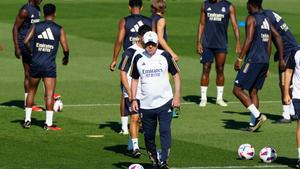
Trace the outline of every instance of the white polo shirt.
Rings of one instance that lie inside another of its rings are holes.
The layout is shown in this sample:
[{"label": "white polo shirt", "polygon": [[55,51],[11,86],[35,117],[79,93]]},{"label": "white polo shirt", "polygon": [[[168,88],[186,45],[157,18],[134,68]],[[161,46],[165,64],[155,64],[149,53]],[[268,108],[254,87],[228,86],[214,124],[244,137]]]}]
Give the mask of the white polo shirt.
[{"label": "white polo shirt", "polygon": [[293,89],[292,94],[292,98],[295,99],[300,99],[300,50],[298,50],[295,54],[295,55],[291,57],[288,61],[287,66],[288,69],[293,69],[294,71],[292,81]]},{"label": "white polo shirt", "polygon": [[178,66],[169,53],[158,49],[153,56],[149,56],[147,52],[145,51],[141,53],[136,56],[133,62],[133,67],[131,75],[133,79],[138,79],[141,83],[141,87],[140,108],[143,109],[153,109],[161,107],[173,98],[172,88],[169,81],[169,72],[173,75],[179,72]]}]

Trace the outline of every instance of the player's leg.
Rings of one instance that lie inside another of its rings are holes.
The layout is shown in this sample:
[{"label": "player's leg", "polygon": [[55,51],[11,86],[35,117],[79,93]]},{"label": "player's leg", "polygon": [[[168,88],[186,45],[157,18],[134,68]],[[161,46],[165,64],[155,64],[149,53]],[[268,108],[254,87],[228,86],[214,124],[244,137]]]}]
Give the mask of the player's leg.
[{"label": "player's leg", "polygon": [[121,99],[120,113],[121,115],[121,131],[118,133],[122,135],[127,135],[129,134],[128,127],[128,113],[125,112],[125,104],[124,95],[122,92]]},{"label": "player's leg", "polygon": [[219,52],[221,53],[216,53],[216,58],[215,56],[216,64],[215,64],[217,76],[216,78],[217,94],[217,98],[216,103],[221,106],[227,106],[223,99],[224,85],[225,78],[224,77],[224,67],[226,59],[226,52]]},{"label": "player's leg", "polygon": [[28,94],[26,100],[25,114],[25,118],[23,126],[25,128],[30,128],[31,118],[32,111],[32,107],[34,102],[34,98],[37,90],[38,89],[38,85],[40,81],[40,78],[29,77],[28,90]]},{"label": "player's leg", "polygon": [[296,138],[297,149],[298,155],[297,167],[300,168],[300,119],[299,121],[300,113],[300,100],[298,99],[293,99],[292,101],[294,106],[294,110],[298,119],[297,120]]},{"label": "player's leg", "polygon": [[135,157],[139,157],[141,154],[138,143],[139,126],[139,114],[137,113],[130,115],[130,130],[131,140],[133,147],[133,156]]}]

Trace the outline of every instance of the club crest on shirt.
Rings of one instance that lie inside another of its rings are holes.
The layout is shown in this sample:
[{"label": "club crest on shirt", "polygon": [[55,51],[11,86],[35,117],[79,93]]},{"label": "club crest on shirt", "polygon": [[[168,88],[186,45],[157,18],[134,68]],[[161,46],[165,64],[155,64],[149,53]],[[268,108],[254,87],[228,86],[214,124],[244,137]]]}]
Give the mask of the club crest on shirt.
[{"label": "club crest on shirt", "polygon": [[221,10],[224,14],[226,11],[225,6],[224,8],[223,6]]}]

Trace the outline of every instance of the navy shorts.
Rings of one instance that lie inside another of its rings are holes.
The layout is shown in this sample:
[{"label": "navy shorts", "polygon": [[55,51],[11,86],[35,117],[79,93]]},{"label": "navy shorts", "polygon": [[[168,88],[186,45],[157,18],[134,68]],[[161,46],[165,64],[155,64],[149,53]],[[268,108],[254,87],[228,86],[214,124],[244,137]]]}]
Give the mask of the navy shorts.
[{"label": "navy shorts", "polygon": [[[287,63],[289,59],[289,58],[294,57],[298,50],[299,49],[297,49],[287,52],[284,53],[284,57],[285,63]],[[279,65],[278,65],[279,81],[279,85],[282,86],[284,85],[284,71],[280,70]],[[274,56],[274,58],[279,58],[278,53],[277,51]],[[292,82],[291,80],[291,84],[292,86]]]},{"label": "navy shorts", "polygon": [[29,65],[31,63],[31,59],[32,57],[29,51],[24,45],[25,44],[22,44],[18,43],[20,44],[19,47],[21,51],[22,59],[23,62]]},{"label": "navy shorts", "polygon": [[[125,116],[139,114],[139,112],[132,111],[131,106],[131,101],[130,103],[129,98],[124,98],[124,114]],[[138,104],[139,106],[139,102],[138,100]]]},{"label": "navy shorts", "polygon": [[213,63],[214,61],[214,57],[215,59],[216,54],[220,53],[224,53],[227,54],[227,50],[226,48],[222,49],[224,48],[204,48],[203,51],[202,56],[200,60],[200,63],[204,64],[205,63]]},{"label": "navy shorts", "polygon": [[292,99],[293,104],[295,112],[296,115],[298,120],[299,120],[300,114],[300,99]]},{"label": "navy shorts", "polygon": [[267,75],[269,64],[267,63],[244,63],[240,70],[239,71],[235,80],[235,86],[239,87],[243,89],[249,90],[255,88],[259,90],[260,89],[262,89],[265,79]]},{"label": "navy shorts", "polygon": [[43,78],[45,77],[56,78],[56,71],[54,70],[50,71],[46,71],[42,70],[44,71],[33,69],[35,68],[30,67],[29,73],[30,77],[37,78]]}]

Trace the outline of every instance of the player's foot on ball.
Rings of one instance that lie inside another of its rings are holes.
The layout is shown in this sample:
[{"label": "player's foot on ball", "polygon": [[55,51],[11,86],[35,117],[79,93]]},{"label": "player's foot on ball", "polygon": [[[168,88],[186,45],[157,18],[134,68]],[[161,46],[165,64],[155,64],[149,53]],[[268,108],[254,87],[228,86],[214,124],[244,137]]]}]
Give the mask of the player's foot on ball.
[{"label": "player's foot on ball", "polygon": [[31,122],[29,121],[25,121],[27,122],[24,122],[22,126],[24,127],[22,128],[29,129],[31,126]]},{"label": "player's foot on ball", "polygon": [[141,151],[138,149],[136,149],[132,151],[132,156],[135,158],[139,158],[141,155]]},{"label": "player's foot on ball", "polygon": [[32,111],[35,111],[40,112],[44,110],[40,107],[36,106],[32,106]]},{"label": "player's foot on ball", "polygon": [[275,122],[279,124],[284,124],[291,123],[291,119],[288,119],[282,118],[278,120]]},{"label": "player's foot on ball", "polygon": [[58,127],[54,124],[50,126],[49,126],[46,124],[44,124],[44,129],[47,130],[57,131],[62,129],[63,128]]},{"label": "player's foot on ball", "polygon": [[200,104],[199,102],[199,107],[205,107],[207,103],[207,100],[201,100]]},{"label": "player's foot on ball", "polygon": [[258,118],[256,118],[255,125],[253,127],[251,132],[255,132],[256,131],[260,128],[267,119],[267,118],[264,114],[260,114]]},{"label": "player's foot on ball", "polygon": [[121,135],[128,135],[129,134],[128,130],[126,131],[123,130],[123,129],[118,133]]},{"label": "player's foot on ball", "polygon": [[218,105],[224,107],[228,106],[226,102],[225,103],[223,99],[221,100],[217,100],[216,103]]}]

